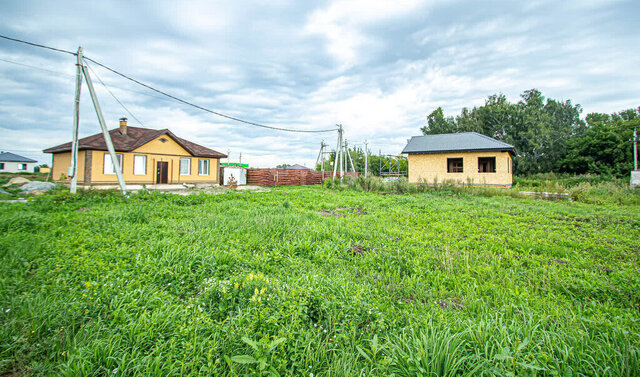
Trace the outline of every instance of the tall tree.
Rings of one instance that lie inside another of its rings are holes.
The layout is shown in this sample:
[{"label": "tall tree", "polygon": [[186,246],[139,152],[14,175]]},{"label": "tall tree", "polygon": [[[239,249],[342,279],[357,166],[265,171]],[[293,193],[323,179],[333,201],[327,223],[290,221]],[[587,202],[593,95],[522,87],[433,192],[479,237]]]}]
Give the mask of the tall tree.
[{"label": "tall tree", "polygon": [[455,121],[453,117],[445,117],[443,113],[443,109],[439,107],[427,116],[427,125],[421,128],[423,134],[434,134],[451,133],[457,131],[457,126]]},{"label": "tall tree", "polygon": [[480,133],[514,145],[517,153],[514,169],[516,173],[525,174],[554,171],[559,167],[558,163],[566,154],[566,140],[584,132],[585,128],[584,122],[580,118],[581,106],[572,104],[570,100],[560,101],[545,98],[538,89],[524,91],[518,103],[510,103],[504,94],[495,94],[488,97],[483,106],[475,107],[471,110],[463,108],[459,116],[454,117],[445,117],[441,108],[434,110],[428,117],[428,124],[421,129],[424,134],[471,131]]},{"label": "tall tree", "polygon": [[631,126],[638,122],[640,109],[630,109],[614,114],[591,113],[586,116],[587,126],[583,134],[573,137],[567,141],[567,152],[559,164],[559,171],[581,174],[590,174],[609,175],[621,177],[627,176],[633,167],[632,144],[629,140],[632,136]]}]

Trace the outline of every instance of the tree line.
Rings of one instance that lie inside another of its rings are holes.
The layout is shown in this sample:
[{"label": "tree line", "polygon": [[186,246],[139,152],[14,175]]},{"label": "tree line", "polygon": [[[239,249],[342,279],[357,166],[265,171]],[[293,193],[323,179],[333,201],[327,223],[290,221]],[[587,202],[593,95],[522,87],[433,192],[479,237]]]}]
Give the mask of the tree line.
[{"label": "tree line", "polygon": [[640,108],[624,110],[613,114],[589,113],[583,121],[581,117],[582,109],[581,105],[574,105],[571,100],[562,101],[544,97],[538,89],[532,89],[524,92],[518,102],[512,103],[502,94],[495,94],[488,97],[483,105],[472,109],[464,108],[458,116],[445,116],[440,106],[427,116],[427,124],[420,129],[424,135],[473,131],[513,145],[517,151],[514,160],[514,173],[521,175],[528,175],[538,173],[556,172],[578,174],[594,174],[624,177],[633,169],[633,147],[630,140],[633,136],[632,126],[636,125],[640,126]]}]

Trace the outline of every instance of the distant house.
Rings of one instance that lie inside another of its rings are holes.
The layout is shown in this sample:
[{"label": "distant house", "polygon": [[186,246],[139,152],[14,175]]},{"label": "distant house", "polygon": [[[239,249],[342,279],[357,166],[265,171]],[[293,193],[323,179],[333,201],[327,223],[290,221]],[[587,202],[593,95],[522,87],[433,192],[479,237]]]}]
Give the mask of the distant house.
[{"label": "distant house", "polygon": [[401,153],[408,154],[408,181],[414,183],[438,184],[446,181],[463,184],[510,187],[512,183],[512,158],[515,153],[515,147],[489,137],[473,132],[460,133],[413,136]]},{"label": "distant house", "polygon": [[[120,127],[109,131],[121,168],[125,182],[129,184],[165,184],[188,183],[218,183],[219,160],[227,155],[178,137],[167,129],[158,130],[134,127],[127,127],[127,118],[121,118]],[[102,132],[78,140],[78,183],[86,185],[97,184],[117,184],[117,178]],[[56,181],[68,181],[68,169],[71,165],[71,141],[45,150],[44,153],[53,153],[52,178]]]},{"label": "distant house", "polygon": [[304,166],[298,164],[294,164],[284,168],[284,169],[293,170],[311,170],[311,169]]},{"label": "distant house", "polygon": [[0,152],[0,173],[17,173],[24,172],[33,173],[36,161],[10,152]]}]

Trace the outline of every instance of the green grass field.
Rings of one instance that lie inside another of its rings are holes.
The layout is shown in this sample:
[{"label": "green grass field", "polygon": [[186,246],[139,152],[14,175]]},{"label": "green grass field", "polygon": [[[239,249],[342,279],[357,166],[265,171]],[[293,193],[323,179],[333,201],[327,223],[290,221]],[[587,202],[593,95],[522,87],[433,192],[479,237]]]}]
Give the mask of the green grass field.
[{"label": "green grass field", "polygon": [[74,197],[61,193],[36,197],[28,203],[0,204],[0,374],[15,376],[67,375],[72,376],[221,376],[230,375],[359,376],[442,376],[475,375],[518,376],[632,376],[640,374],[640,207],[636,205],[601,205],[572,202],[556,202],[500,196],[482,197],[463,192],[431,191],[417,194],[395,195],[315,187],[276,189],[266,193],[183,196],[142,192],[125,199],[113,193],[86,193]]}]

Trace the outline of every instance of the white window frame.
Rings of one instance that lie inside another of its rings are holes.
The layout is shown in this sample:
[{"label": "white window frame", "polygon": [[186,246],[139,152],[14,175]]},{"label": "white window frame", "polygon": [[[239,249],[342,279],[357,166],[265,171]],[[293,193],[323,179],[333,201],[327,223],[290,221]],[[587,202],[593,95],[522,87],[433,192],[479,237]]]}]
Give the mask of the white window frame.
[{"label": "white window frame", "polygon": [[[145,155],[134,155],[134,170],[133,174],[136,175],[146,175],[147,173],[147,156]],[[143,161],[142,163],[138,162],[142,157]],[[142,168],[142,172],[138,172],[140,167]]]},{"label": "white window frame", "polygon": [[[207,159],[199,159],[199,167],[198,171],[199,175],[204,176],[208,176],[210,173],[210,161]],[[205,173],[203,168],[205,165],[206,167],[206,171]]]},{"label": "white window frame", "polygon": [[18,170],[22,171],[26,171],[27,169],[27,164],[25,163],[20,163],[18,167]]},{"label": "white window frame", "polygon": [[[103,163],[103,174],[106,175],[115,175],[116,173],[114,168],[113,170],[113,162],[112,164],[110,153],[108,153],[108,152],[104,154]],[[122,174],[123,168],[123,155],[119,153],[116,153],[116,157],[118,160],[120,167],[120,171]]]},{"label": "white window frame", "polygon": [[[180,158],[180,175],[182,176],[186,176],[191,175],[191,159],[189,158]],[[186,163],[187,172],[185,173],[183,173],[183,163]]]}]

